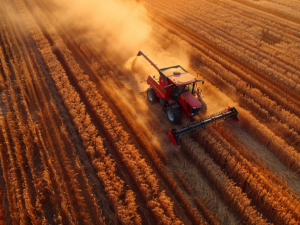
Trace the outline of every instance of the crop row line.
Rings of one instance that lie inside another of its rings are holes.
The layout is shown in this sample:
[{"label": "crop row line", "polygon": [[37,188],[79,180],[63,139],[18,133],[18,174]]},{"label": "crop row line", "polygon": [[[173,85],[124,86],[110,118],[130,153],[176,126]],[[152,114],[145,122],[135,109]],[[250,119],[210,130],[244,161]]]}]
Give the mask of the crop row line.
[{"label": "crop row line", "polygon": [[225,170],[229,177],[235,181],[247,194],[262,210],[268,218],[274,222],[279,222],[283,224],[287,222],[291,224],[296,224],[300,217],[299,210],[299,203],[289,196],[289,198],[283,196],[268,180],[268,179],[261,174],[259,170],[255,170],[254,166],[239,154],[237,150],[226,141],[217,133],[213,131],[203,131],[197,135],[197,139],[201,144],[204,149],[209,149],[208,154]]},{"label": "crop row line", "polygon": [[258,25],[262,24],[266,25],[268,30],[275,32],[279,30],[286,34],[290,38],[296,42],[299,37],[300,39],[300,36],[297,31],[298,30],[298,26],[293,24],[294,23],[286,23],[285,21],[278,17],[273,16],[268,14],[264,14],[257,10],[253,9],[250,7],[245,8],[241,4],[232,2],[217,1],[213,0],[206,0],[209,2],[215,5],[217,5],[230,11],[232,11],[232,10],[234,6],[234,11],[242,16],[251,19],[256,25],[256,20]]},{"label": "crop row line", "polygon": [[[215,49],[223,53],[223,55],[232,60],[236,61],[250,71],[253,71],[254,73],[258,73],[262,76],[275,81],[275,82],[283,84],[289,87],[291,92],[292,90],[296,93],[300,94],[300,87],[297,83],[299,80],[299,76],[297,76],[293,73],[281,69],[278,73],[266,65],[272,65],[268,61],[268,56],[263,56],[261,52],[262,51],[254,50],[248,45],[243,44],[238,40],[235,41],[240,43],[237,45],[233,45],[232,43],[228,43],[230,40],[223,33],[216,30],[212,30],[212,25],[210,26],[206,25],[207,22],[200,24],[196,21],[197,25],[190,26],[186,21],[186,16],[181,16],[182,11],[178,9],[178,12],[173,20],[178,24],[176,25],[181,24],[186,27],[192,32],[194,32],[197,36],[209,41],[210,45],[213,45]],[[164,12],[168,12],[167,8],[161,6],[161,3],[155,4],[154,10],[160,11],[156,9],[162,8]],[[202,29],[199,30],[200,34],[193,29],[200,26]],[[173,9],[166,15],[174,15],[174,9]],[[276,65],[272,64],[273,65],[279,69],[276,61]],[[293,70],[297,73],[299,71]],[[285,72],[284,76],[281,74]],[[256,59],[262,59],[260,61]]]},{"label": "crop row line", "polygon": [[260,11],[264,12],[268,14],[271,14],[283,19],[288,20],[295,23],[300,24],[300,19],[290,15],[282,13],[283,12],[276,11],[272,9],[269,9],[263,6],[260,6],[256,4],[251,3],[253,2],[238,0],[234,0],[234,1],[246,6],[257,10]]},{"label": "crop row line", "polygon": [[[68,133],[66,132],[63,120],[61,118],[51,95],[48,91],[48,87],[44,79],[39,79],[37,73],[41,74],[40,68],[38,66],[30,45],[27,38],[20,38],[18,32],[15,30],[16,37],[21,45],[27,46],[26,51],[21,52],[25,55],[21,57],[26,63],[27,67],[24,65],[24,69],[26,76],[20,79],[26,81],[26,85],[22,85],[20,89],[23,89],[23,86],[28,87],[22,92],[25,96],[27,91],[29,99],[33,101],[32,105],[36,105],[39,111],[44,111],[43,117],[47,116],[47,120],[51,122],[51,128],[49,132],[56,135],[54,139],[58,141],[58,145],[61,150],[58,152],[60,156],[59,157],[67,160],[63,162],[63,168],[67,168],[71,166],[66,163],[72,164],[70,158],[77,158],[73,144],[72,144]],[[73,169],[68,169],[68,180],[72,180],[71,187],[67,187],[75,194],[75,198],[81,198],[82,200],[75,203],[74,205],[78,205],[81,211],[77,214],[83,214],[82,218],[89,218],[85,201],[90,206],[89,210],[93,215],[94,223],[102,222],[103,220],[101,211],[98,206],[91,187],[85,173],[84,169],[80,163],[76,162],[72,166],[75,167],[76,173]],[[23,30],[18,27],[14,26],[18,31]],[[23,101],[25,108],[29,106]],[[26,158],[32,159],[30,158],[36,154],[31,154],[31,156]],[[57,126],[61,126],[59,131]],[[22,126],[23,129],[28,127]],[[45,128],[50,129],[47,125]],[[69,156],[65,155],[69,152]],[[81,196],[85,196],[83,200]],[[37,189],[39,192],[40,188]]]},{"label": "crop row line", "polygon": [[[27,207],[31,217],[32,221],[36,221],[36,219],[34,215],[33,214],[33,204],[34,197],[31,201],[29,194],[28,188],[30,181],[28,181],[28,175],[24,173],[24,162],[22,156],[21,158],[22,152],[21,148],[20,150],[20,145],[18,135],[16,129],[15,119],[11,118],[15,116],[11,113],[11,107],[16,107],[17,101],[17,100],[14,95],[14,93],[11,86],[11,80],[10,82],[11,73],[4,58],[3,52],[1,46],[0,48],[0,60],[3,66],[3,72],[5,72],[6,77],[6,81],[5,83],[6,85],[4,90],[7,90],[10,94],[11,101],[7,100],[6,95],[5,96],[4,92],[2,97],[4,102],[7,103],[7,107],[9,112],[9,116],[8,121],[11,128],[11,133],[14,138],[15,144],[16,142],[15,149],[18,151],[15,154],[18,160],[19,164],[21,168],[22,175],[25,180],[25,184],[26,188],[25,191],[27,191],[25,198],[26,202],[26,207]],[[28,162],[30,167],[32,161],[29,158]],[[16,69],[14,65],[10,64],[12,68]],[[4,77],[2,73],[0,78],[4,79]],[[26,135],[22,138],[26,141]],[[3,46],[8,47],[9,44],[6,44]],[[3,126],[7,126],[5,121],[2,123],[6,125]],[[15,215],[16,212],[12,212],[12,215]],[[2,35],[2,38],[6,36],[7,35]],[[17,109],[16,113],[20,112]],[[26,150],[26,155],[27,153],[27,148]],[[39,199],[36,200],[39,201]]]},{"label": "crop row line", "polygon": [[[275,71],[282,73],[286,73],[285,76],[289,75],[293,81],[298,81],[300,76],[299,69],[297,62],[291,63],[291,56],[286,54],[283,56],[282,52],[279,57],[276,54],[277,50],[271,45],[264,45],[263,49],[262,46],[257,44],[257,39],[253,39],[248,32],[242,30],[238,33],[232,33],[230,30],[223,28],[227,26],[222,26],[222,21],[215,22],[215,15],[206,15],[206,9],[198,16],[196,12],[191,14],[194,8],[191,4],[185,5],[180,1],[178,5],[174,4],[172,5],[173,13],[175,8],[177,13],[175,19],[196,32],[200,35],[204,35],[203,31],[215,38],[214,43],[224,48],[224,43],[228,42],[228,46],[235,46],[231,50],[231,54],[233,51],[237,58],[246,58],[241,56],[246,53],[246,55],[259,63],[262,63]],[[273,36],[279,40],[283,41],[290,42],[290,38],[297,43],[300,40],[283,34],[279,31],[276,31],[272,29],[256,23],[255,25],[258,25],[268,33],[270,38]],[[203,15],[207,18],[212,17],[211,20],[203,19]],[[212,41],[213,37],[208,39]],[[235,48],[241,48],[239,50]]]},{"label": "crop row line", "polygon": [[[34,89],[29,75],[28,74],[28,69],[26,66],[22,55],[18,54],[18,48],[12,33],[9,38],[15,43],[16,47],[12,49],[13,57],[18,57],[21,67],[22,72],[14,70],[15,77],[17,85],[20,91],[22,96],[26,96],[26,92],[29,92],[27,98],[30,97],[31,108],[37,105],[36,93],[34,93]],[[15,94],[11,87],[11,83],[8,83],[9,89],[10,91],[9,96],[11,97],[11,101],[5,101],[9,107],[9,102],[13,102],[14,113],[15,113],[21,132],[24,134],[24,132],[28,134],[28,130],[25,124],[22,122],[23,120],[22,116],[19,110],[22,108],[21,106],[17,104],[18,100],[15,96]],[[32,147],[29,141],[24,139],[26,150],[27,158],[30,163],[31,171],[32,173],[36,168],[32,167],[33,163],[32,161],[33,156],[32,151],[27,155],[28,147]],[[36,178],[34,184],[36,189],[39,194],[40,199],[37,199],[37,203],[40,213],[41,211],[41,199],[45,199],[42,193],[42,187],[37,187],[37,184],[41,184]],[[24,107],[28,108],[26,101],[22,100],[23,107]],[[85,212],[86,207],[82,207],[81,212]],[[20,79],[24,80],[26,82],[21,85]],[[12,62],[9,64],[15,69],[14,63]],[[47,102],[44,97],[40,102]],[[22,158],[19,159],[23,160],[20,153],[16,155]],[[65,195],[69,196],[69,192],[67,190]],[[28,87],[24,91],[24,86]],[[39,85],[34,88],[39,89]],[[68,188],[64,190],[66,190],[73,189]],[[23,76],[23,79],[19,78]],[[53,194],[51,198],[53,200]],[[47,112],[50,111],[46,109]],[[75,182],[73,181],[72,185]],[[42,95],[38,95],[41,97]],[[48,188],[49,190],[52,188]],[[35,175],[32,176],[35,177]],[[53,132],[56,133],[58,132]],[[74,187],[73,190],[74,192]],[[76,188],[75,191],[76,193]],[[84,201],[79,201],[82,202]]]},{"label": "crop row line", "polygon": [[217,189],[222,196],[225,202],[230,206],[231,210],[237,213],[241,219],[245,224],[268,224],[262,217],[261,213],[258,213],[250,203],[251,201],[244,192],[243,193],[241,188],[237,186],[234,182],[227,177],[221,169],[198,144],[191,138],[189,137],[182,140],[182,148],[184,148],[187,154],[198,164],[199,170],[203,172],[210,181]]},{"label": "crop row line", "polygon": [[[250,151],[241,143],[234,136],[229,130],[225,128],[225,126],[221,124],[213,128],[228,142],[228,143],[236,149],[239,150],[233,152],[235,156],[235,157],[239,158],[240,156],[250,163],[249,166],[249,171],[252,173],[256,173],[258,172],[268,180],[271,185],[270,189],[271,188],[280,189],[280,193],[285,197],[290,199],[294,199],[300,202],[300,198],[298,194],[288,186],[288,184],[279,176],[275,173],[268,169],[266,165],[260,159],[253,155],[251,151]],[[269,185],[266,183],[266,188],[269,189]]]},{"label": "crop row line", "polygon": [[[91,122],[89,117],[83,104],[80,100],[79,94],[75,90],[70,84],[68,79],[61,65],[52,52],[51,46],[38,27],[23,1],[16,0],[15,3],[21,15],[25,20],[25,22],[36,44],[37,45],[47,67],[62,97],[65,104],[69,111],[85,147],[88,153],[96,150],[98,155],[94,158],[89,154],[93,165],[98,172],[98,176],[104,185],[106,191],[119,219],[123,223],[128,222],[128,218],[133,218],[128,214],[132,214],[135,219],[139,220],[139,215],[131,209],[127,209],[129,204],[136,205],[131,191],[127,192],[125,197],[123,191],[124,187],[124,183],[115,173],[115,167],[114,163],[110,157],[105,155],[106,151],[104,147],[101,138],[96,134],[98,133],[95,127]],[[98,166],[100,162],[105,165],[102,167]],[[113,180],[114,182],[108,181]]]}]

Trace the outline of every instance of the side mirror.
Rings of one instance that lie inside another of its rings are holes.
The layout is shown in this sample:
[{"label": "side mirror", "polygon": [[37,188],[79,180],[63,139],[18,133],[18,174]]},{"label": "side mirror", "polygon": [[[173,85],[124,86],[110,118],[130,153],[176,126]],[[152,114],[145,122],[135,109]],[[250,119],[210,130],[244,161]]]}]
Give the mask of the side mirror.
[{"label": "side mirror", "polygon": [[197,82],[201,82],[202,81],[202,84],[204,84],[204,80],[197,80],[195,81]]}]

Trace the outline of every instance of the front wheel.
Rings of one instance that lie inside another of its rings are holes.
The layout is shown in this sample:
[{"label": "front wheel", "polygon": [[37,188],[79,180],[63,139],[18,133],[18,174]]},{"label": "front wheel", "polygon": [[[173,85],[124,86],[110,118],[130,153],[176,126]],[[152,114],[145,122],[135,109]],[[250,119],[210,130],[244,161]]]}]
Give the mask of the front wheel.
[{"label": "front wheel", "polygon": [[180,121],[180,112],[178,108],[171,108],[171,107],[167,109],[167,116],[169,121],[173,124],[178,124]]},{"label": "front wheel", "polygon": [[153,104],[157,102],[158,100],[158,98],[153,88],[149,88],[148,90],[147,88],[147,97],[150,103]]}]

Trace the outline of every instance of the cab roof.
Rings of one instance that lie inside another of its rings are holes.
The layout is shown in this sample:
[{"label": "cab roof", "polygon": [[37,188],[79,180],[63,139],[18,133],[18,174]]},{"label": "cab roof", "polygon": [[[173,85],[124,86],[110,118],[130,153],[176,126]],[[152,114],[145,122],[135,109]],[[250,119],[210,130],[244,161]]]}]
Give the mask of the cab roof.
[{"label": "cab roof", "polygon": [[188,84],[193,83],[197,80],[196,79],[193,75],[189,73],[179,65],[178,65],[176,66],[175,66],[159,69],[160,76],[167,82],[171,81],[170,82],[177,86],[183,86]]}]

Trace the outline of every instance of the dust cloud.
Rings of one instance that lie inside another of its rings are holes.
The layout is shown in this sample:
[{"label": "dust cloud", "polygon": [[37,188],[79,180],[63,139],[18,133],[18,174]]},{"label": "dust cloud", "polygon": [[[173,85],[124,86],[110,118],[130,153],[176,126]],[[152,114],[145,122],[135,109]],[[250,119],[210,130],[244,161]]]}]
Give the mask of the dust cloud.
[{"label": "dust cloud", "polygon": [[[122,64],[120,66],[133,73],[134,77],[138,80],[146,78],[148,74],[157,74],[157,72],[144,58],[140,57],[136,58],[138,51],[142,50],[155,62],[161,67],[166,67],[179,64],[183,66],[188,65],[189,61],[188,54],[178,46],[172,47],[172,43],[167,43],[167,40],[161,41],[156,39],[157,31],[157,27],[149,20],[147,11],[141,4],[136,1],[130,0],[125,1],[117,0],[105,1],[107,0],[88,0],[84,1],[80,0],[57,0],[57,4],[63,5],[65,10],[64,14],[61,18],[61,23],[79,32],[76,37],[77,40],[83,43],[87,42],[94,47],[94,51],[102,52],[104,49],[112,56],[122,60]],[[166,50],[162,49],[162,45],[168,45]],[[135,60],[134,67],[130,64]]]},{"label": "dust cloud", "polygon": [[82,30],[82,33],[76,38],[88,41],[95,46],[95,50],[103,48],[103,45],[108,48],[115,54],[128,55],[132,55],[136,54],[137,50],[143,46],[145,41],[151,32],[151,27],[141,18],[146,17],[147,13],[145,9],[134,1],[129,1],[113,0],[109,1],[103,0],[71,0],[73,1],[66,0],[62,0],[58,4],[66,3],[64,7],[66,10],[63,17],[61,19],[62,22],[72,27],[73,29]]}]

